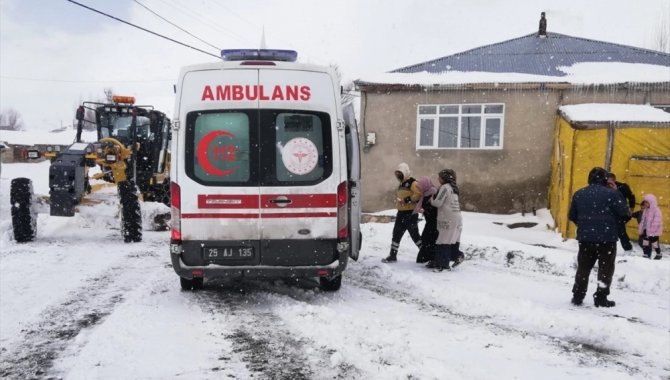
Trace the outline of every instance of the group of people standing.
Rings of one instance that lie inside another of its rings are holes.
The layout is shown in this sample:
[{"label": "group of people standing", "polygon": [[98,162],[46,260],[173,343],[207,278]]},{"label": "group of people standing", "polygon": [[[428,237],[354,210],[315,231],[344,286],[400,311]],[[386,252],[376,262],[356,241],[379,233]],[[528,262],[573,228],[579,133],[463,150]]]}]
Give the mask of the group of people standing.
[{"label": "group of people standing", "polygon": [[[399,183],[396,193],[396,203],[397,213],[393,231],[391,249],[388,256],[381,261],[385,263],[392,263],[396,262],[400,242],[405,232],[409,232],[410,236],[419,249],[416,259],[417,263],[427,263],[427,267],[436,272],[449,270],[463,262],[464,254],[459,250],[462,222],[456,173],[451,169],[443,169],[438,174],[439,187],[435,185],[429,177],[423,177],[418,181],[411,176],[409,166],[405,163],[400,163],[395,172],[395,176]],[[419,234],[418,217],[422,212],[425,220],[423,231]]]},{"label": "group of people standing", "polygon": [[598,283],[596,291],[593,296],[595,307],[614,307],[616,302],[606,299],[609,294],[615,266],[617,240],[621,240],[622,247],[627,251],[633,250],[625,229],[625,223],[633,217],[638,219],[639,242],[645,257],[651,258],[651,250],[654,249],[656,253],[655,259],[661,259],[659,240],[663,228],[661,212],[654,195],[649,193],[645,194],[640,211],[632,212],[635,206],[635,198],[627,185],[617,182],[615,175],[600,167],[595,167],[589,173],[587,186],[579,190],[573,195],[568,218],[577,225],[577,239],[579,243],[575,280],[572,291],[573,295],[572,304],[581,305],[586,295],[590,273],[596,262],[598,262]]},{"label": "group of people standing", "polygon": [[[617,242],[619,239],[625,251],[632,251],[632,246],[625,229],[626,223],[634,216],[638,221],[639,243],[645,257],[650,258],[653,249],[656,253],[655,260],[661,259],[659,239],[663,232],[662,215],[655,196],[649,193],[645,194],[639,211],[633,212],[635,205],[635,196],[626,184],[616,181],[616,175],[596,166],[589,173],[587,186],[574,193],[569,211],[569,219],[577,225],[577,238],[579,245],[572,303],[581,306],[587,291],[590,273],[598,261],[598,286],[593,296],[595,307],[614,307],[616,302],[607,299],[615,268]],[[390,254],[381,261],[387,263],[397,262],[398,249],[403,236],[407,231],[419,249],[416,263],[425,263],[436,272],[442,272],[460,264],[465,258],[459,248],[462,229],[462,222],[456,173],[451,169],[443,169],[437,173],[439,186],[435,185],[429,177],[423,177],[418,181],[411,176],[409,166],[405,163],[400,163],[394,173],[399,183],[396,193],[397,213],[393,230]],[[418,217],[421,212],[426,222],[423,231],[419,234]]]}]

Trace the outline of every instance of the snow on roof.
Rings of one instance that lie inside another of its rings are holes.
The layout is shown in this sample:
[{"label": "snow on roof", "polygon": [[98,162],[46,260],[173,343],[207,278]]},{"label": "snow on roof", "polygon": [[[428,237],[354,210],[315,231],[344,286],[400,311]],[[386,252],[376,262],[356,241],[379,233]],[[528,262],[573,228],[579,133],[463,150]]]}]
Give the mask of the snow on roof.
[{"label": "snow on roof", "polygon": [[588,104],[568,105],[560,106],[559,111],[567,118],[572,121],[583,122],[653,122],[670,123],[670,114],[660,109],[647,105],[621,104],[606,104],[586,103]]},{"label": "snow on roof", "polygon": [[356,81],[359,84],[384,84],[423,85],[427,86],[478,83],[568,83],[576,85],[611,84],[632,82],[637,83],[651,83],[670,82],[670,67],[650,64],[611,62],[588,62],[567,66],[560,66],[556,68],[565,73],[565,76],[537,75],[531,74],[513,73],[475,72],[451,71],[439,73],[420,72],[414,73],[383,73],[367,76]]},{"label": "snow on roof", "polygon": [[[10,145],[23,145],[27,146],[38,145],[68,145],[74,142],[76,135],[76,129],[64,130],[66,131],[56,132],[34,131],[16,131],[0,130],[0,140]],[[82,141],[97,141],[97,131],[82,131]]]}]

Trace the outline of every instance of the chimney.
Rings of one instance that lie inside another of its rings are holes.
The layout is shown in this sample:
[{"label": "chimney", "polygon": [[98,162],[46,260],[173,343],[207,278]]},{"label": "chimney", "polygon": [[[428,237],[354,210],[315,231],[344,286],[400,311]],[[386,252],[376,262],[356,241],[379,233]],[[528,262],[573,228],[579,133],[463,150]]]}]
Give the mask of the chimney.
[{"label": "chimney", "polygon": [[541,12],[541,19],[540,17],[538,36],[541,38],[545,38],[547,35],[547,21],[545,17],[545,12]]}]

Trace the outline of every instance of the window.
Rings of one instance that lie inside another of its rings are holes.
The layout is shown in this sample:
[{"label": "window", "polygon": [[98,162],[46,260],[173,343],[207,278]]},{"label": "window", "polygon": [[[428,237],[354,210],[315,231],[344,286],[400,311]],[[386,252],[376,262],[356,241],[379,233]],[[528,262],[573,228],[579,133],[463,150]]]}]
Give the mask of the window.
[{"label": "window", "polygon": [[504,104],[464,104],[462,105],[419,105],[417,111],[417,149],[501,149],[504,124]]},{"label": "window", "polygon": [[215,110],[211,111],[190,112],[187,117],[185,152],[186,158],[186,174],[197,182],[209,186],[289,186],[312,185],[320,182],[332,175],[332,156],[331,125],[329,115],[323,112],[283,110]]}]

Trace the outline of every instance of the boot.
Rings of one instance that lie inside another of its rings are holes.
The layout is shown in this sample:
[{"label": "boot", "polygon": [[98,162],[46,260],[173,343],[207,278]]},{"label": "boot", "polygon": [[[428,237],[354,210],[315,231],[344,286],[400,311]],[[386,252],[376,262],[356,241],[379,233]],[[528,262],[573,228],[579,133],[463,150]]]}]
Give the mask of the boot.
[{"label": "boot", "polygon": [[391,248],[388,256],[381,261],[384,263],[393,263],[397,262],[397,256],[399,243],[393,242],[392,243]]},{"label": "boot", "polygon": [[390,255],[383,259],[382,260],[383,263],[393,263],[397,262],[397,256],[394,254],[390,254]]},{"label": "boot", "polygon": [[465,254],[461,251],[459,251],[459,253],[458,257],[454,260],[454,264],[452,265],[452,269],[453,268],[459,265],[465,260],[464,255]]},{"label": "boot", "polygon": [[662,256],[660,253],[657,253],[655,257],[654,256],[654,260],[661,260]]},{"label": "boot", "polygon": [[615,302],[610,300],[607,300],[607,295],[603,293],[599,293],[597,291],[594,295],[594,305],[597,307],[607,307],[607,308],[615,306]]},{"label": "boot", "polygon": [[573,296],[571,303],[576,306],[578,306],[582,305],[583,301],[583,297]]}]

